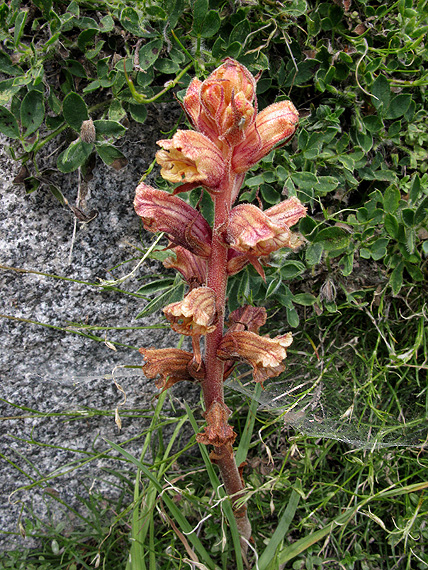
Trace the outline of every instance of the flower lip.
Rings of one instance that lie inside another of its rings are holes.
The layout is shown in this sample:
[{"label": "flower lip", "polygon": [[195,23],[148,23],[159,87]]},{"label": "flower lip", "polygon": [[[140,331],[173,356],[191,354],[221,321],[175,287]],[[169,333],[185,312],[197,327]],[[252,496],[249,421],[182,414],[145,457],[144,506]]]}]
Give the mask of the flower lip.
[{"label": "flower lip", "polygon": [[145,229],[153,232],[160,231],[166,232],[170,240],[176,245],[180,245],[194,254],[205,258],[209,257],[211,250],[211,229],[208,223],[198,211],[178,197],[142,183],[137,187],[134,203],[136,213],[143,219]]}]

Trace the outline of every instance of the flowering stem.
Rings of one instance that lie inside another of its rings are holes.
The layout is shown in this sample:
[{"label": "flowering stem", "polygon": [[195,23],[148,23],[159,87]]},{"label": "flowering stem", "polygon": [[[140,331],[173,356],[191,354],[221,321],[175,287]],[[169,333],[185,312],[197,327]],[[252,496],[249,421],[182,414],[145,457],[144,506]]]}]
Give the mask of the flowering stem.
[{"label": "flowering stem", "polygon": [[[208,273],[207,286],[214,290],[216,295],[216,307],[218,319],[217,327],[213,332],[206,335],[205,359],[206,375],[202,383],[202,389],[206,411],[209,410],[213,403],[217,402],[225,407],[224,400],[223,380],[224,364],[217,356],[218,347],[223,335],[227,282],[228,278],[227,269],[227,248],[222,239],[221,234],[227,224],[230,211],[233,193],[240,181],[236,180],[237,177],[228,177],[223,190],[214,197],[215,214],[211,250],[211,255],[208,262]],[[228,495],[233,497],[232,506],[239,532],[247,541],[251,535],[251,526],[248,518],[246,505],[237,506],[238,501],[244,489],[243,481],[239,472],[231,445],[215,446],[213,455],[218,466]],[[247,549],[247,542],[241,540],[242,551],[245,556]]]}]

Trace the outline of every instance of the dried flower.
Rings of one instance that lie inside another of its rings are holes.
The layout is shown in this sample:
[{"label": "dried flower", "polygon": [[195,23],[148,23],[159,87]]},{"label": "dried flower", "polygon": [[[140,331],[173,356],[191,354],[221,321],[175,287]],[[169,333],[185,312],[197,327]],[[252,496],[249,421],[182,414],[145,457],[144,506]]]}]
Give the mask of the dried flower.
[{"label": "dried flower", "polygon": [[[161,377],[156,382],[157,388],[163,391],[180,381],[186,381],[195,382],[195,376],[191,373],[193,370],[193,361],[194,357],[193,353],[175,348],[155,349],[148,349],[142,348],[138,351],[143,355],[145,362],[142,369],[147,378],[152,379],[159,375]],[[197,370],[201,370],[200,364]]]},{"label": "dried flower", "polygon": [[164,191],[159,190],[142,183],[137,187],[134,203],[136,213],[142,218],[145,228],[150,231],[164,231],[175,245],[180,245],[195,254],[204,258],[209,257],[211,250],[211,229],[208,223],[198,211],[179,198]]},{"label": "dried flower", "polygon": [[257,382],[264,382],[268,378],[277,376],[286,369],[282,361],[286,358],[287,353],[286,349],[292,344],[292,337],[291,333],[276,337],[272,339],[268,337],[261,336],[249,331],[234,331],[226,333],[221,341],[216,356],[222,360],[247,361],[253,368],[253,379]]},{"label": "dried flower", "polygon": [[96,139],[96,131],[94,123],[91,118],[87,120],[83,121],[81,127],[80,132],[80,136],[81,140],[85,143],[90,144],[94,143]]},{"label": "dried flower", "polygon": [[198,335],[205,335],[215,330],[217,317],[215,299],[215,292],[211,289],[207,287],[200,287],[190,291],[182,301],[170,304],[163,309],[166,317],[170,322],[173,330],[181,334],[189,336]]}]

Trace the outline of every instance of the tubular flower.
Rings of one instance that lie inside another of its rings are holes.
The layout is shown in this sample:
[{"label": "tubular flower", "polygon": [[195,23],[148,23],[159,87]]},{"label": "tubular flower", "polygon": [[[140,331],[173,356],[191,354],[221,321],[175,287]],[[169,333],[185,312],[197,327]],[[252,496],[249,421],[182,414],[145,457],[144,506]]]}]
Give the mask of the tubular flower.
[{"label": "tubular flower", "polygon": [[173,330],[181,334],[189,336],[200,335],[205,335],[215,330],[216,326],[217,317],[215,301],[215,292],[211,289],[207,287],[201,287],[191,290],[182,301],[170,304],[163,309],[166,317],[170,322]]},{"label": "tubular flower", "polygon": [[[193,353],[178,349],[173,348],[159,349],[146,349],[142,348],[138,351],[143,355],[145,362],[142,369],[147,378],[152,379],[159,375],[160,377],[156,382],[156,386],[163,391],[180,381],[187,381],[194,382],[196,378],[193,374],[194,365],[193,362],[194,357]],[[201,366],[198,366],[199,376],[201,373]]]},{"label": "tubular flower", "polygon": [[230,416],[231,412],[226,405],[215,400],[204,415],[208,425],[205,427],[203,432],[196,435],[196,442],[208,445],[210,444],[219,447],[226,445],[232,445],[237,435],[232,428],[227,422],[228,417]]},{"label": "tubular flower", "polygon": [[293,223],[305,215],[306,210],[301,204],[299,209],[296,204],[301,202],[294,198],[292,202],[286,201],[279,205],[278,211],[274,209],[274,214],[270,216],[270,210],[264,212],[254,205],[248,204],[241,204],[232,209],[229,218],[229,224],[226,230],[224,238],[227,244],[235,250],[256,257],[266,256],[280,248],[284,247],[295,248],[295,239],[289,229],[288,225],[285,221],[287,217],[286,212],[289,205],[293,213],[288,219]]},{"label": "tubular flower", "polygon": [[183,106],[195,129],[203,133],[220,146],[222,141],[233,146],[245,139],[246,131],[254,121],[256,110],[256,80],[247,68],[231,58],[226,58],[223,64],[218,68],[203,82],[194,79],[190,85],[183,100]]},{"label": "tubular flower", "polygon": [[164,191],[159,190],[142,183],[137,187],[134,203],[135,211],[143,220],[145,229],[153,232],[160,231],[166,232],[170,240],[176,245],[180,245],[196,255],[206,258],[210,257],[211,247],[211,229],[208,223],[198,211],[179,198]]},{"label": "tubular flower", "polygon": [[272,338],[260,336],[253,332],[247,331],[234,331],[226,333],[219,345],[217,353],[217,357],[226,361],[231,360],[248,362],[253,368],[253,379],[257,382],[263,383],[266,379],[277,376],[286,369],[282,361],[286,358],[287,353],[286,349],[292,344],[292,335],[290,333]]},{"label": "tubular flower", "polygon": [[156,153],[156,159],[161,168],[161,176],[168,181],[175,183],[184,183],[201,185],[215,191],[225,175],[226,167],[222,154],[213,142],[203,134],[193,131],[185,131],[179,130],[171,139],[156,141],[162,149]]},{"label": "tubular flower", "polygon": [[232,168],[234,172],[239,173],[245,172],[273,149],[279,143],[285,144],[290,137],[294,134],[299,118],[298,112],[291,101],[283,101],[269,106],[257,114],[256,120],[246,132],[246,137],[234,150],[232,160]]},{"label": "tubular flower", "polygon": [[194,255],[188,250],[180,246],[176,246],[173,250],[175,257],[172,256],[167,258],[163,261],[163,265],[167,268],[175,269],[180,272],[191,288],[198,287],[205,284],[206,280],[207,268],[206,260]]}]

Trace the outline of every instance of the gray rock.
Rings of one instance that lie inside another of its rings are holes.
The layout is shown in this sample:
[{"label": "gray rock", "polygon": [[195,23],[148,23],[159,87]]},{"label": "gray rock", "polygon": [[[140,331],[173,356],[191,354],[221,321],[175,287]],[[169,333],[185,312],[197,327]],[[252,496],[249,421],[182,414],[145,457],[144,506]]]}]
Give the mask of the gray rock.
[{"label": "gray rock", "polygon": [[[141,365],[142,359],[136,348],[142,346],[177,346],[178,335],[165,329],[94,331],[107,342],[96,342],[78,334],[2,317],[0,330],[2,350],[0,358],[1,389],[1,453],[12,463],[2,460],[0,479],[2,494],[0,510],[0,549],[35,545],[33,540],[23,540],[16,534],[21,506],[24,505],[23,523],[32,505],[35,516],[47,519],[51,500],[43,489],[52,488],[66,504],[80,508],[75,494],[91,487],[99,492],[114,495],[114,488],[102,472],[102,467],[115,465],[105,456],[58,478],[50,476],[73,468],[71,462],[85,458],[94,447],[100,451],[109,449],[104,438],[121,443],[141,433],[149,420],[136,413],[128,416],[122,412],[122,431],[118,430],[114,420],[114,410],[124,401],[111,376],[112,372],[126,393],[127,403],[120,409],[145,410],[153,408],[153,397],[157,390],[137,369],[123,369],[124,365]],[[0,228],[0,265],[41,272],[92,283],[119,278],[133,270],[141,254],[137,249],[151,244],[155,236],[144,231],[132,205],[135,189],[139,179],[154,157],[156,140],[165,136],[160,133],[157,109],[150,107],[146,124],[132,126],[120,144],[129,161],[128,166],[119,172],[107,167],[98,159],[86,199],[87,210],[96,209],[100,214],[86,225],[79,222],[71,254],[74,219],[72,212],[61,205],[45,188],[27,196],[23,186],[11,185],[19,167],[6,155],[3,138],[0,154],[1,191]],[[0,269],[2,295],[0,313],[10,317],[43,323],[53,327],[67,327],[69,323],[121,327],[149,325],[159,321],[159,317],[134,320],[145,302],[136,297],[89,285],[35,274]],[[142,284],[141,277],[165,271],[162,265],[149,261],[121,286],[132,293]],[[70,204],[75,204],[78,176],[74,173],[60,179],[61,189]],[[178,116],[177,106],[164,107],[162,128],[172,127]],[[142,439],[127,446],[128,450],[138,456]],[[56,155],[48,158],[55,149],[53,145],[45,151],[46,163],[55,163]],[[72,421],[63,414],[78,410]],[[55,510],[53,517],[70,516]],[[50,412],[51,417],[37,417],[41,413]],[[34,481],[42,481],[31,488],[25,488]],[[90,410],[104,410],[106,414],[94,413]],[[113,350],[110,343],[122,343]]]}]

